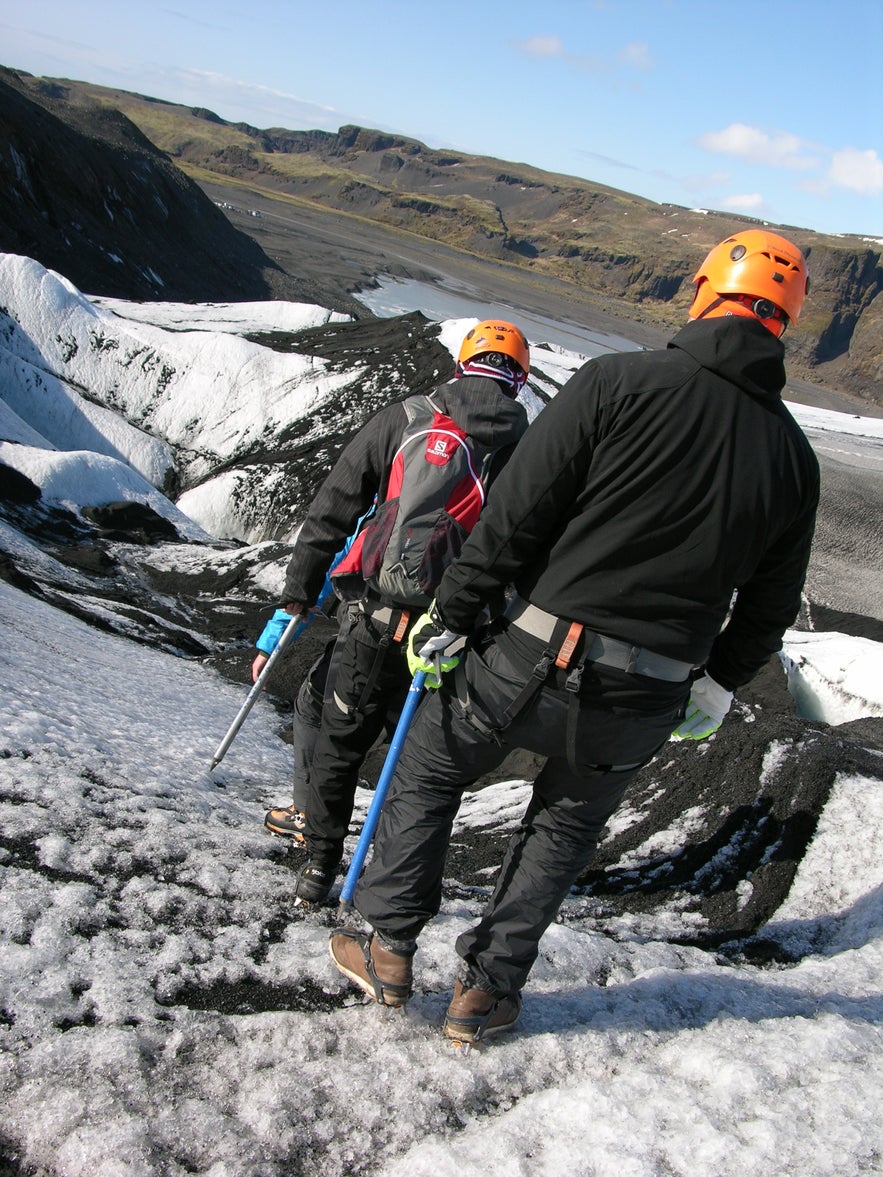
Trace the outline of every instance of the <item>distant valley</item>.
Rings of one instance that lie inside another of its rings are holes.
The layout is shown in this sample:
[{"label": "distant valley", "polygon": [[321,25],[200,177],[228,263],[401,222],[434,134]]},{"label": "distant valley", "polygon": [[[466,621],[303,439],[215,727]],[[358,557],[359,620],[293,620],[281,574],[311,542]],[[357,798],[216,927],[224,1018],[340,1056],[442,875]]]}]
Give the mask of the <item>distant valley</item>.
[{"label": "distant valley", "polygon": [[[465,274],[475,287],[517,305],[569,310],[616,329],[629,321],[635,341],[656,345],[682,322],[691,296],[691,277],[708,248],[729,232],[757,222],[750,218],[660,204],[604,186],[514,163],[432,149],[417,141],[349,125],[335,133],[258,128],[226,122],[210,111],[75,81],[34,78],[5,69],[0,135],[9,136],[20,164],[1,163],[0,248],[26,253],[51,266],[50,227],[60,252],[64,227],[31,220],[27,234],[18,229],[31,196],[21,176],[55,176],[58,188],[70,184],[57,136],[42,149],[39,135],[28,134],[28,117],[37,125],[49,115],[117,161],[111,191],[118,189],[120,161],[154,170],[151,186],[126,200],[132,227],[118,214],[102,221],[102,201],[92,192],[91,260],[78,242],[77,271],[58,266],[83,288],[124,297],[268,297],[307,298],[364,317],[349,295],[379,273],[432,277],[435,270]],[[775,226],[795,240],[808,255],[814,287],[801,324],[786,337],[790,373],[878,405],[883,404],[883,270],[880,241],[853,236],[828,236],[795,227]],[[157,217],[156,177],[162,175],[169,239],[161,242],[162,224],[155,224],[150,247],[156,261],[132,273],[124,248],[136,247]],[[173,225],[169,195],[176,194],[202,223],[199,235]],[[168,252],[187,268],[176,290],[161,270]],[[20,110],[14,127],[5,112],[7,94],[18,95]],[[126,258],[130,289],[119,265],[107,260],[110,254]],[[137,224],[141,234],[121,246],[116,239]],[[79,225],[71,191],[61,204]],[[212,201],[197,207],[196,194],[209,194]],[[148,293],[151,270],[162,279]],[[214,231],[220,248],[206,245]]]}]

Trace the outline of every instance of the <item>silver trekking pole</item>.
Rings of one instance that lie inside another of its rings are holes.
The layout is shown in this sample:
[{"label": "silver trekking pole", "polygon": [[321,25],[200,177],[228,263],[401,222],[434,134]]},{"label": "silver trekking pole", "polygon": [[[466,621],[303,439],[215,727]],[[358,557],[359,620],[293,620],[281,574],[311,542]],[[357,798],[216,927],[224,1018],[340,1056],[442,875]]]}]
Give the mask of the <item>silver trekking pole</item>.
[{"label": "silver trekking pole", "polygon": [[278,642],[226,734],[218,746],[211,761],[210,771],[214,769],[223,758],[255,703],[279,658],[290,643],[298,638],[310,624],[314,615],[310,613],[305,620],[298,618],[292,618],[280,637]]}]

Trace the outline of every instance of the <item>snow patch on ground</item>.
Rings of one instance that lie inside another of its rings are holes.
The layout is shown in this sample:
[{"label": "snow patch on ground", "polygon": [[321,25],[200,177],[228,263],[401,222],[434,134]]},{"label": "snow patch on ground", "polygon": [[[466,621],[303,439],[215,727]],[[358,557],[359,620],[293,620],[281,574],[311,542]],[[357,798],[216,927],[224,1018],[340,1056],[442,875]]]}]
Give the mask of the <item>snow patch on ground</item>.
[{"label": "snow patch on ground", "polygon": [[41,488],[44,499],[77,513],[81,507],[96,506],[121,501],[145,503],[158,514],[172,522],[183,537],[206,542],[210,539],[209,534],[173,504],[132,467],[115,459],[90,451],[59,451],[0,442],[0,462],[19,471]]},{"label": "snow patch on ground", "polygon": [[[69,1177],[201,1173],[281,1177],[292,1172],[331,1177],[355,1171],[402,1174],[596,1173],[604,1177],[682,1172],[723,1177],[768,1171],[814,1177],[873,1172],[882,1153],[883,1037],[879,980],[883,966],[883,805],[878,784],[854,776],[839,781],[789,899],[768,930],[783,941],[824,946],[789,971],[719,963],[714,954],[646,938],[622,942],[565,922],[551,927],[527,989],[520,1032],[463,1059],[438,1032],[456,965],[453,940],[475,917],[482,900],[448,901],[423,936],[415,967],[418,993],[404,1012],[381,1010],[352,996],[338,1009],[305,1009],[296,986],[312,985],[317,995],[347,992],[326,953],[327,927],[321,916],[291,917],[291,870],[261,826],[262,812],[288,777],[290,752],[274,735],[278,717],[262,700],[214,776],[208,762],[243,695],[204,667],[107,635],[1,583],[0,796],[3,818],[0,908],[0,1129],[32,1168]],[[224,1014],[182,1003],[183,986],[197,993],[246,981],[292,988],[288,1011]],[[462,825],[508,827],[527,797],[525,784],[505,781],[474,796],[462,813]],[[372,794],[360,789],[357,812],[362,816]]]},{"label": "snow patch on ground", "polygon": [[835,725],[868,716],[883,716],[883,648],[880,643],[868,639],[831,632],[810,632],[787,630],[780,657],[788,676],[788,684],[799,713],[808,718],[820,719]]}]

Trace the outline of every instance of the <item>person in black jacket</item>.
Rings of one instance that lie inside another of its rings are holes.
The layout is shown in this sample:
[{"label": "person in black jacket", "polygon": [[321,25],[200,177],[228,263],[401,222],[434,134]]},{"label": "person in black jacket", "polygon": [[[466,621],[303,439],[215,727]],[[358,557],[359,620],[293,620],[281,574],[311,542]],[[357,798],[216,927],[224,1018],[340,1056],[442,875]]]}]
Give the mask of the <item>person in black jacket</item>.
[{"label": "person in black jacket", "polygon": [[[420,930],[439,909],[446,848],[464,786],[499,765],[514,747],[547,756],[519,829],[512,835],[491,897],[477,926],[459,936],[456,947],[463,963],[444,1025],[448,1036],[470,1042],[516,1023],[522,987],[537,956],[539,940],[594,851],[600,833],[636,773],[670,737],[703,738],[720,726],[734,695],[781,646],[782,635],[797,613],[809,557],[819,490],[819,468],[812,449],[779,397],[785,382],[781,333],[800,313],[809,284],[804,258],[792,243],[766,231],[749,229],[715,246],[698,272],[690,319],[665,350],[604,356],[583,366],[530,426],[456,562],[445,573],[430,612],[414,624],[410,667],[424,667],[458,635],[472,635],[461,662],[421,707],[403,750],[376,834],[374,855],[355,892],[355,907],[374,932],[343,927],[331,935],[330,950],[339,969],[379,1002],[401,1006],[411,990],[411,962]],[[509,583],[517,593],[491,625],[483,624],[484,607]]]},{"label": "person in black jacket", "polygon": [[[374,415],[345,448],[315,498],[299,534],[286,574],[282,608],[293,617],[305,615],[316,601],[341,539],[376,502],[376,510],[344,558],[334,569],[331,583],[351,600],[347,634],[334,653],[333,689],[326,694],[309,772],[309,796],[303,831],[309,858],[297,875],[296,897],[317,904],[329,895],[342,856],[361,764],[387,725],[390,711],[403,705],[411,679],[403,646],[411,625],[433,598],[396,575],[382,581],[360,564],[372,546],[387,539],[387,527],[407,514],[405,501],[390,493],[392,467],[410,427],[421,452],[435,448],[429,466],[443,465],[446,447],[457,450],[455,429],[461,430],[475,455],[467,465],[475,477],[476,503],[484,500],[486,488],[502,469],[527,427],[526,411],[516,398],[529,372],[529,346],[521,331],[510,323],[487,319],[468,331],[459,352],[454,379],[436,389],[428,398],[419,396],[391,405]],[[450,553],[435,553],[431,579],[433,592]],[[419,499],[422,483],[418,475],[409,491]],[[409,425],[421,414],[428,427]],[[401,588],[401,594],[388,586],[390,580]]]}]

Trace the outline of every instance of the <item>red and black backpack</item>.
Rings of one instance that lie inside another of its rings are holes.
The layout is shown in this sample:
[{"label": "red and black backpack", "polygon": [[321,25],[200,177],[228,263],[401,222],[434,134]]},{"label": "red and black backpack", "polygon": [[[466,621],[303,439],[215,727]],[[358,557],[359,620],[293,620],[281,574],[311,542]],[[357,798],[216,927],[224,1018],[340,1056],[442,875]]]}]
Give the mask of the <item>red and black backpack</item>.
[{"label": "red and black backpack", "polygon": [[330,578],[337,594],[347,601],[360,598],[368,586],[383,599],[401,605],[428,606],[447,567],[457,558],[484,505],[488,472],[496,450],[477,442],[449,417],[438,411],[429,397],[417,396],[402,403],[409,419],[392,463],[385,499],[361,529],[348,553],[334,569]]}]

